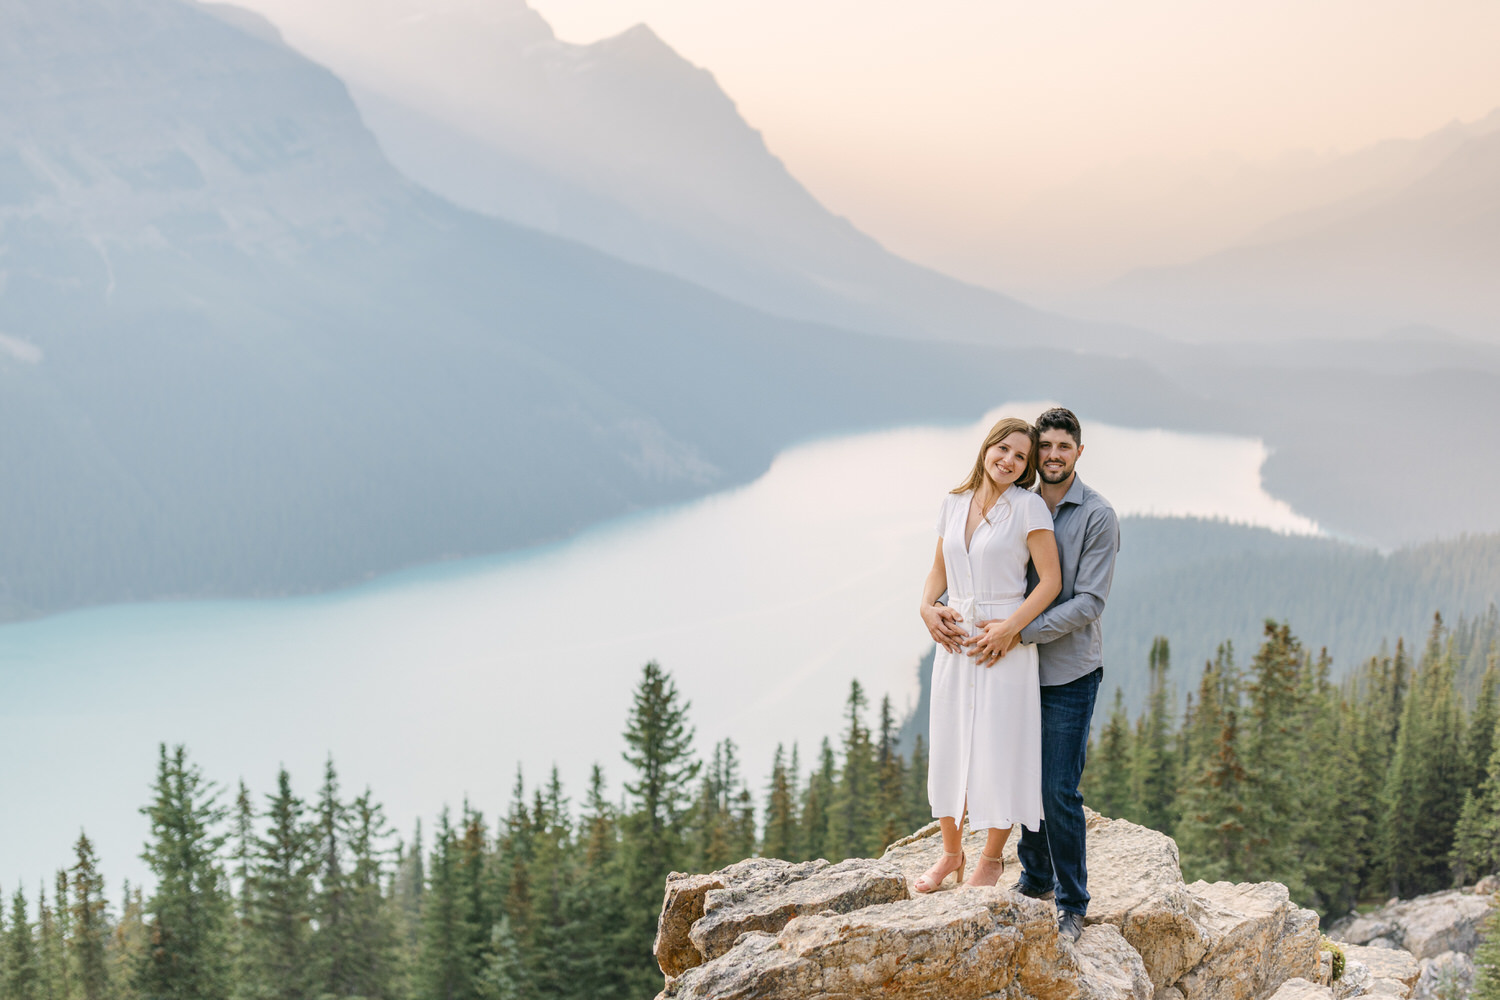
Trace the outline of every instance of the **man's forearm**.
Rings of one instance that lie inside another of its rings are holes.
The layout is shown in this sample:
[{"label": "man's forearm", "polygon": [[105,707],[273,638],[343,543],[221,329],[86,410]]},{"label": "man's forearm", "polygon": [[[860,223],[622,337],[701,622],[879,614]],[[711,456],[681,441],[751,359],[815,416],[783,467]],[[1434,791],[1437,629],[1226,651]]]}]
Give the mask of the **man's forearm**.
[{"label": "man's forearm", "polygon": [[1020,638],[1023,643],[1048,643],[1088,625],[1099,618],[1105,606],[1103,599],[1091,593],[1080,593],[1066,601],[1043,612],[1022,631]]}]

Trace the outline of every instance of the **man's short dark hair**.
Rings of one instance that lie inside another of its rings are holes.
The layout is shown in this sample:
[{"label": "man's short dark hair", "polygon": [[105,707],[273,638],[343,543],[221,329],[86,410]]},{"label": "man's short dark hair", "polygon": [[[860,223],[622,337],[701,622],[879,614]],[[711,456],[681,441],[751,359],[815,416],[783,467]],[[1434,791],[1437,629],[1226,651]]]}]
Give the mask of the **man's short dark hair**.
[{"label": "man's short dark hair", "polygon": [[1058,407],[1047,410],[1038,417],[1035,425],[1039,434],[1048,430],[1061,430],[1069,434],[1077,445],[1081,446],[1081,430],[1079,421],[1075,414],[1067,408]]}]

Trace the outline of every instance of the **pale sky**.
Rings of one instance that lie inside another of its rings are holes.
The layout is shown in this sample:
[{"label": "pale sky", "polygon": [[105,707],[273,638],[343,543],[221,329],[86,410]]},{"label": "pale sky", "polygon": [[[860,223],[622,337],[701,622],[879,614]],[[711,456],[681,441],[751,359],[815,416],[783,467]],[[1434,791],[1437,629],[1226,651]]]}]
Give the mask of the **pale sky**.
[{"label": "pale sky", "polygon": [[773,150],[825,204],[899,251],[927,259],[968,231],[996,225],[1032,197],[1082,174],[1141,159],[1174,163],[1208,158],[1270,160],[1292,153],[1349,151],[1388,137],[1417,137],[1454,120],[1478,120],[1500,103],[1500,3],[1489,0],[1264,0],[1230,3],[1195,0],[1057,0],[1051,3],[968,0],[533,0],[533,5],[566,41],[591,42],[643,21],[686,58],[712,72]]}]

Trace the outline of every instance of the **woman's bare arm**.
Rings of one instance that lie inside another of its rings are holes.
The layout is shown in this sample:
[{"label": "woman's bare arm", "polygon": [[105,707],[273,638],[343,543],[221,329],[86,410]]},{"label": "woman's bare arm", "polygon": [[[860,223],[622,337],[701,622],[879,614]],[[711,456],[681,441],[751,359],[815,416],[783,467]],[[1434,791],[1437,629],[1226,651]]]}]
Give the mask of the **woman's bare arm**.
[{"label": "woman's bare arm", "polygon": [[962,619],[956,611],[935,603],[947,587],[946,569],[943,553],[943,540],[938,538],[934,562],[924,583],[920,611],[922,619],[934,641],[950,652],[960,652],[959,644],[965,636],[965,630],[958,624]]}]

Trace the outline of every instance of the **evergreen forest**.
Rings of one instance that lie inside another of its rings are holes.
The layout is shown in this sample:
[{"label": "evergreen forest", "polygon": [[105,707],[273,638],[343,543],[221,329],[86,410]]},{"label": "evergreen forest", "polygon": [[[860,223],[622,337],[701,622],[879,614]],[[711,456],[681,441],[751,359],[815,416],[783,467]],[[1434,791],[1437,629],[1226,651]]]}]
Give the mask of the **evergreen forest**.
[{"label": "evergreen forest", "polygon": [[[672,870],[708,871],[756,854],[794,860],[870,856],[929,821],[924,742],[899,751],[899,721],[887,696],[875,709],[857,682],[850,686],[840,731],[811,751],[779,747],[762,782],[752,782],[732,740],[698,748],[689,703],[670,675],[651,662],[643,668],[625,719],[623,784],[613,794],[599,765],[576,801],[554,772],[530,786],[518,772],[509,803],[492,816],[468,801],[398,838],[371,792],[346,793],[331,758],[310,796],[282,769],[268,795],[206,778],[183,747],[161,747],[146,815],[151,832],[143,853],[154,884],[108,889],[86,834],[49,886],[10,888],[0,918],[0,996],[8,1000],[483,1000],[652,997],[662,986],[651,952],[664,878]],[[1227,643],[1192,677],[1189,697],[1179,699],[1165,638],[1150,649],[1148,704],[1132,720],[1118,692],[1090,748],[1083,789],[1090,807],[1173,834],[1187,878],[1284,881],[1298,900],[1331,918],[1365,902],[1466,884],[1500,867],[1500,669],[1494,615],[1449,625],[1437,617],[1419,650],[1399,644],[1334,682],[1327,652],[1306,647],[1285,623],[1267,622],[1261,644],[1246,664]]]}]

